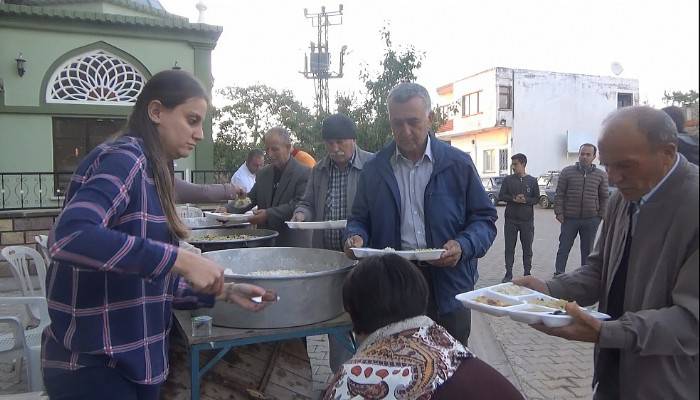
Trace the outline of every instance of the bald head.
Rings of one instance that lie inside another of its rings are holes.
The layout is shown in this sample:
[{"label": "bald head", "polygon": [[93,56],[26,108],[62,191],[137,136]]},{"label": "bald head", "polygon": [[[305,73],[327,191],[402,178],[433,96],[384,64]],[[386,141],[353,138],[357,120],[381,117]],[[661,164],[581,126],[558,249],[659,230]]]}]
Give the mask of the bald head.
[{"label": "bald head", "polygon": [[[624,133],[628,134],[635,133],[644,135],[650,145],[655,146],[666,144],[676,144],[678,139],[678,134],[675,123],[667,113],[647,106],[634,106],[632,107],[625,107],[610,114],[603,122],[603,136],[613,133]],[[612,128],[626,124],[636,128],[633,130],[621,130]]]},{"label": "bald head", "polygon": [[674,165],[677,156],[676,152],[677,134],[675,124],[664,112],[648,107],[641,106],[624,108],[613,113],[604,122],[603,128],[599,141],[599,153],[601,165],[605,166],[608,173],[610,184],[617,187],[627,200],[637,201],[655,187]]}]

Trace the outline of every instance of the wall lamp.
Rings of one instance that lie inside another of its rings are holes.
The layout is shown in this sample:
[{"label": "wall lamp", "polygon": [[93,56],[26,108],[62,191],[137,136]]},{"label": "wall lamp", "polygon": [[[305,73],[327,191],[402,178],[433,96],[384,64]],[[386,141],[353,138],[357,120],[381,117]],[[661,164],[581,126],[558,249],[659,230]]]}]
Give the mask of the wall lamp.
[{"label": "wall lamp", "polygon": [[23,56],[21,52],[18,54],[18,58],[16,58],[17,70],[18,75],[21,77],[23,76],[26,70],[25,67],[26,60]]}]

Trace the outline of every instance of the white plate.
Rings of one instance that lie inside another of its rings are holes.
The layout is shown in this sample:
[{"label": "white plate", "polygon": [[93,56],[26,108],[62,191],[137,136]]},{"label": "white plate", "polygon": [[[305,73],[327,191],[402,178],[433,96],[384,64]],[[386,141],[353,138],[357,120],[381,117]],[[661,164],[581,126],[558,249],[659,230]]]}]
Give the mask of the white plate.
[{"label": "white plate", "polygon": [[523,296],[538,294],[538,292],[525,287],[516,285],[512,283],[504,283],[488,287],[489,290],[499,293],[503,295],[508,296],[519,298]]},{"label": "white plate", "polygon": [[205,210],[204,215],[216,221],[221,221],[237,223],[247,222],[254,215],[251,211],[244,214],[235,214],[225,213],[207,212]]},{"label": "white plate", "polygon": [[[466,307],[496,316],[501,316],[508,315],[508,309],[518,305],[524,304],[522,301],[491,291],[486,288],[460,294],[454,297]],[[476,298],[481,296],[493,299],[503,301],[511,305],[508,306],[494,306],[476,301]]]},{"label": "white plate", "polygon": [[[528,289],[532,294],[506,295],[497,290],[513,284],[507,283],[479,289],[457,295],[455,298],[461,302],[465,307],[493,315],[498,316],[502,316],[507,315],[515,321],[530,324],[536,324],[541,323],[549,327],[560,327],[565,326],[571,323],[572,317],[566,314],[553,314],[558,310],[555,308],[529,303],[534,299],[538,298],[558,300],[550,296]],[[475,301],[478,296],[484,296],[492,299],[499,300],[513,304],[512,306],[502,307],[489,305]],[[603,320],[610,319],[609,315],[596,311],[585,309],[589,314],[595,318]]]},{"label": "white plate", "polygon": [[347,221],[345,220],[335,220],[333,221],[327,221],[305,222],[299,222],[287,221],[285,222],[290,229],[310,230],[317,229],[345,229]]},{"label": "white plate", "polygon": [[437,260],[446,249],[435,249],[418,251],[414,250],[393,250],[369,248],[363,247],[365,248],[351,248],[356,258],[364,258],[377,255],[390,254],[396,254],[408,260],[418,260],[422,261]]}]

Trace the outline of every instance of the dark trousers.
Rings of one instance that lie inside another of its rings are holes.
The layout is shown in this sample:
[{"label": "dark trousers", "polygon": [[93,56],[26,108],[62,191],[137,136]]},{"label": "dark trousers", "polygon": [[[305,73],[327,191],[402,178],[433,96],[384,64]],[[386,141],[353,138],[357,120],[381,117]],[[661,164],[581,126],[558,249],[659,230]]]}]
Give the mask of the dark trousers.
[{"label": "dark trousers", "polygon": [[419,268],[428,282],[429,290],[429,300],[426,314],[438,324],[445,328],[452,336],[467,347],[471,326],[471,317],[470,310],[462,306],[449,313],[439,313],[434,297],[435,291],[433,283],[428,268],[423,266]]},{"label": "dark trousers", "polygon": [[519,221],[506,219],[504,224],[505,246],[505,267],[508,272],[512,272],[513,265],[514,261],[515,249],[518,233],[520,234],[520,240],[522,248],[523,263],[524,271],[528,273],[532,267],[532,257],[533,255],[532,246],[534,238],[534,221]]},{"label": "dark trousers", "polygon": [[44,384],[50,400],[159,400],[160,385],[140,385],[126,379],[115,368],[103,367],[85,367],[74,371],[67,371],[52,369],[44,370]]},{"label": "dark trousers", "polygon": [[562,224],[559,239],[559,246],[556,258],[555,269],[556,273],[564,273],[565,271],[569,254],[577,235],[580,235],[580,241],[581,265],[587,265],[587,258],[590,253],[601,217],[593,217],[591,218],[565,218]]}]

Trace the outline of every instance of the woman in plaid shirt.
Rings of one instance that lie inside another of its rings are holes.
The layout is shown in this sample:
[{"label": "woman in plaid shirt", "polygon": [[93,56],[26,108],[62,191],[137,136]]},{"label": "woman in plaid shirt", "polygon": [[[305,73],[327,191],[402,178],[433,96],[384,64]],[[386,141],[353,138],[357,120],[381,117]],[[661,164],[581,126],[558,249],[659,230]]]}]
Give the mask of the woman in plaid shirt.
[{"label": "woman in plaid shirt", "polygon": [[203,136],[202,124],[208,107],[208,96],[199,82],[190,73],[168,69],[150,78],[139,96],[129,119],[127,130],[118,138],[98,146],[79,165],[68,188],[65,205],[51,233],[49,243],[52,262],[47,275],[47,297],[52,324],[44,331],[42,356],[45,385],[51,399],[158,399],[160,386],[168,375],[168,336],[171,324],[171,309],[173,305],[190,308],[213,305],[216,299],[235,302],[248,310],[259,310],[263,306],[250,301],[251,297],[263,295],[266,291],[258,286],[224,283],[223,268],[200,255],[178,249],[179,240],[187,237],[187,230],[176,214],[173,198],[172,160],[188,156]]}]

